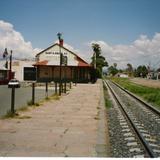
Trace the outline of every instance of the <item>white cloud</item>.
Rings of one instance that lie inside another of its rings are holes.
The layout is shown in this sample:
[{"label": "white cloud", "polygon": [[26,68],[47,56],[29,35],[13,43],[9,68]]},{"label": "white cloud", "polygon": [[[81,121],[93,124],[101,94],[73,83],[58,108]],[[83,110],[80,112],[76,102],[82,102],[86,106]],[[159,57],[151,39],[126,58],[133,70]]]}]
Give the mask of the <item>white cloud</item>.
[{"label": "white cloud", "polygon": [[[72,46],[64,42],[63,46],[69,50],[75,53],[78,53],[80,51],[76,49]],[[55,43],[59,43],[59,40],[56,40]]]},{"label": "white cloud", "polygon": [[107,61],[108,61],[110,66],[111,65],[114,63],[117,63],[120,69],[121,68],[126,68],[127,63],[131,63],[134,67],[137,67],[139,65],[148,65],[150,62],[152,68],[153,67],[160,67],[160,33],[155,33],[155,35],[150,39],[146,36],[148,35],[140,35],[139,38],[129,45],[111,45],[106,42],[102,41],[92,41],[89,43],[90,47],[92,43],[98,43],[101,47],[103,56],[105,56]]},{"label": "white cloud", "polygon": [[33,49],[31,42],[26,42],[20,32],[17,32],[14,28],[12,24],[5,22],[1,20],[0,21],[0,51],[1,55],[0,59],[2,56],[2,54],[4,50],[4,48],[7,48],[9,52],[9,50],[13,50],[13,57],[21,59],[22,58],[34,58],[36,53],[37,53],[42,50],[38,48]]},{"label": "white cloud", "polygon": [[[86,61],[88,61],[89,64],[90,61],[87,60],[90,58],[87,56],[85,56],[90,54],[83,54],[86,53],[86,49],[84,52],[82,50],[76,49],[72,46],[64,42],[63,46],[69,50],[73,52],[82,58]],[[59,40],[56,40],[55,43],[59,43]]]},{"label": "white cloud", "polygon": [[[92,41],[88,43],[87,44],[87,48],[84,47],[78,50],[73,47],[72,46],[65,43],[64,44],[65,47],[72,51],[76,53],[81,57],[90,62],[93,52],[91,47],[92,43],[96,43],[100,44],[102,51],[103,56],[105,56],[107,61],[108,61],[110,66],[114,63],[117,63],[119,68],[126,68],[127,63],[130,63],[135,67],[142,64],[147,65],[149,64],[149,61],[152,65],[152,67],[160,67],[160,33],[155,33],[155,35],[151,38],[150,38],[146,35],[140,35],[138,39],[135,40],[135,41],[128,45],[124,45],[120,44],[116,45],[112,45],[107,42],[99,40],[100,41]],[[16,58],[34,58],[36,53],[40,52],[42,50],[38,48],[33,48],[31,42],[27,41],[25,41],[21,33],[15,30],[12,24],[0,20],[0,60],[1,58],[5,47],[6,49],[6,46],[8,50],[13,50],[13,56]]]}]

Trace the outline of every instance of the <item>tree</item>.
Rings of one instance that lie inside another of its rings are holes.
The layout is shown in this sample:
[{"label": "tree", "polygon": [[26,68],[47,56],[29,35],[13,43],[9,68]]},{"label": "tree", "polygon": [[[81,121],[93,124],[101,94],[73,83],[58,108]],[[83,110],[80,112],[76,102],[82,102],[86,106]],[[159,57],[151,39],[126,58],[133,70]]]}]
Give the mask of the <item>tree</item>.
[{"label": "tree", "polygon": [[127,69],[126,70],[129,76],[132,76],[133,74],[133,68],[131,64],[129,62],[127,65]]},{"label": "tree", "polygon": [[116,68],[114,64],[112,65],[114,66],[110,66],[108,69],[109,74],[111,74],[113,76],[118,73],[118,69]]},{"label": "tree", "polygon": [[117,63],[113,63],[114,68],[118,67],[117,66]]},{"label": "tree", "polygon": [[157,72],[160,72],[160,68],[159,69],[158,67]]},{"label": "tree", "polygon": [[146,66],[145,65],[141,66],[142,65],[138,66],[135,72],[137,73],[135,73],[137,77],[143,77],[143,78],[147,76],[148,72],[148,70]]},{"label": "tree", "polygon": [[101,78],[102,74],[102,68],[106,66],[107,68],[108,64],[108,62],[104,59],[106,58],[101,55],[101,49],[100,45],[96,43],[92,43],[92,48],[94,53],[92,57],[91,56],[92,62],[90,63],[94,66],[95,70],[95,77],[97,78]]}]

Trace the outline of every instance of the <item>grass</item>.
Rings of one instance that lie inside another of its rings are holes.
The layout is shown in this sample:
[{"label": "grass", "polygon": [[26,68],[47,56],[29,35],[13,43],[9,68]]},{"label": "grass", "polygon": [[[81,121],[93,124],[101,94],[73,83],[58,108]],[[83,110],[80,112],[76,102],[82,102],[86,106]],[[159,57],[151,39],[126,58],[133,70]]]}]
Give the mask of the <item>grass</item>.
[{"label": "grass", "polygon": [[24,115],[22,116],[18,116],[14,118],[21,119],[28,119],[33,118],[31,116]]},{"label": "grass", "polygon": [[32,106],[32,100],[28,100],[30,101],[27,101],[27,105],[30,106]]},{"label": "grass", "polygon": [[39,106],[41,105],[37,102],[33,105],[38,106]]},{"label": "grass", "polygon": [[12,111],[8,111],[6,115],[1,118],[4,119],[12,118],[21,119],[30,119],[31,117],[32,116],[20,115],[19,114],[15,112],[15,113],[10,112]]},{"label": "grass", "polygon": [[112,80],[120,85],[124,88],[137,95],[153,105],[156,106],[160,108],[160,89],[158,88],[153,88],[144,86],[137,84],[132,83],[130,80],[125,78],[126,79],[122,78],[112,78]]},{"label": "grass", "polygon": [[99,120],[99,118],[98,117],[94,117],[95,120]]},{"label": "grass", "polygon": [[105,106],[106,108],[110,108],[112,105],[112,103],[110,99],[109,98],[108,92],[105,86],[104,88],[104,92]]},{"label": "grass", "polygon": [[6,115],[2,116],[2,119],[11,118],[13,118],[17,116],[17,114],[16,113],[12,113],[9,109],[9,111],[7,111]]},{"label": "grass", "polygon": [[[56,94],[51,95],[50,97],[46,97],[43,101],[42,99],[38,104],[37,102],[32,105],[32,100],[27,101],[27,106],[24,106],[18,109],[17,111],[26,111],[30,108],[27,107],[32,107],[33,108],[37,107],[41,105],[44,105],[42,104],[46,101],[53,100],[58,100],[61,98]],[[24,119],[28,119],[32,117],[24,115],[22,116],[15,112],[16,113],[12,113],[9,109],[9,111],[7,111],[6,115],[2,116],[2,119],[13,118]]]},{"label": "grass", "polygon": [[32,107],[36,107],[40,106],[40,103],[36,102],[33,104],[32,105],[32,100],[28,100],[30,101],[27,101],[27,106],[20,108],[19,110],[23,111],[24,109],[24,111],[28,109],[28,106]]},{"label": "grass", "polygon": [[19,108],[18,111],[27,111],[28,110],[28,106],[26,106]]},{"label": "grass", "polygon": [[61,97],[57,94],[54,94],[50,96],[50,99],[53,100],[59,100],[60,98]]}]

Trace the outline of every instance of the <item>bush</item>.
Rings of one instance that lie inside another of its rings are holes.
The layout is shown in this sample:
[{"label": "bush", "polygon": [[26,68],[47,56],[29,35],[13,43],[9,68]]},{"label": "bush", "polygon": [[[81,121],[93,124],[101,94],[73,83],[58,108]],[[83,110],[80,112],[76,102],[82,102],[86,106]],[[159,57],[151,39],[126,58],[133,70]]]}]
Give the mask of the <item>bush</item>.
[{"label": "bush", "polygon": [[32,100],[28,100],[30,101],[27,101],[27,105],[31,106],[32,104]]}]

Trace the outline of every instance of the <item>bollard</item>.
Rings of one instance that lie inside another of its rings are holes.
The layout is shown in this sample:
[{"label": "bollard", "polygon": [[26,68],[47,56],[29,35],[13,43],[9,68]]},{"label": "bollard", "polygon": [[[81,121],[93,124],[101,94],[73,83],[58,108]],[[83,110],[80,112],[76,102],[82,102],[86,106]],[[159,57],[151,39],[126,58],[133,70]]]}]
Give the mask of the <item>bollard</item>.
[{"label": "bollard", "polygon": [[15,88],[20,88],[20,84],[18,80],[13,80],[15,79],[11,80],[10,80],[8,84],[8,88],[11,88],[11,113],[14,114],[15,114],[15,108],[14,110],[15,102]]},{"label": "bollard", "polygon": [[55,92],[57,95],[57,82],[55,82]]},{"label": "bollard", "polygon": [[14,114],[15,112],[14,108],[15,102],[15,88],[16,87],[12,86],[11,95],[11,113]]},{"label": "bollard", "polygon": [[62,83],[60,81],[59,86],[59,94],[61,97],[62,87]]},{"label": "bollard", "polygon": [[72,82],[70,82],[70,90],[72,87]]},{"label": "bollard", "polygon": [[64,87],[64,93],[66,93],[66,82],[65,80]]},{"label": "bollard", "polygon": [[33,81],[32,86],[32,105],[36,104],[35,103],[35,83]]},{"label": "bollard", "polygon": [[46,81],[46,98],[48,98],[48,83]]},{"label": "bollard", "polygon": [[63,82],[61,85],[61,93],[63,93]]}]

